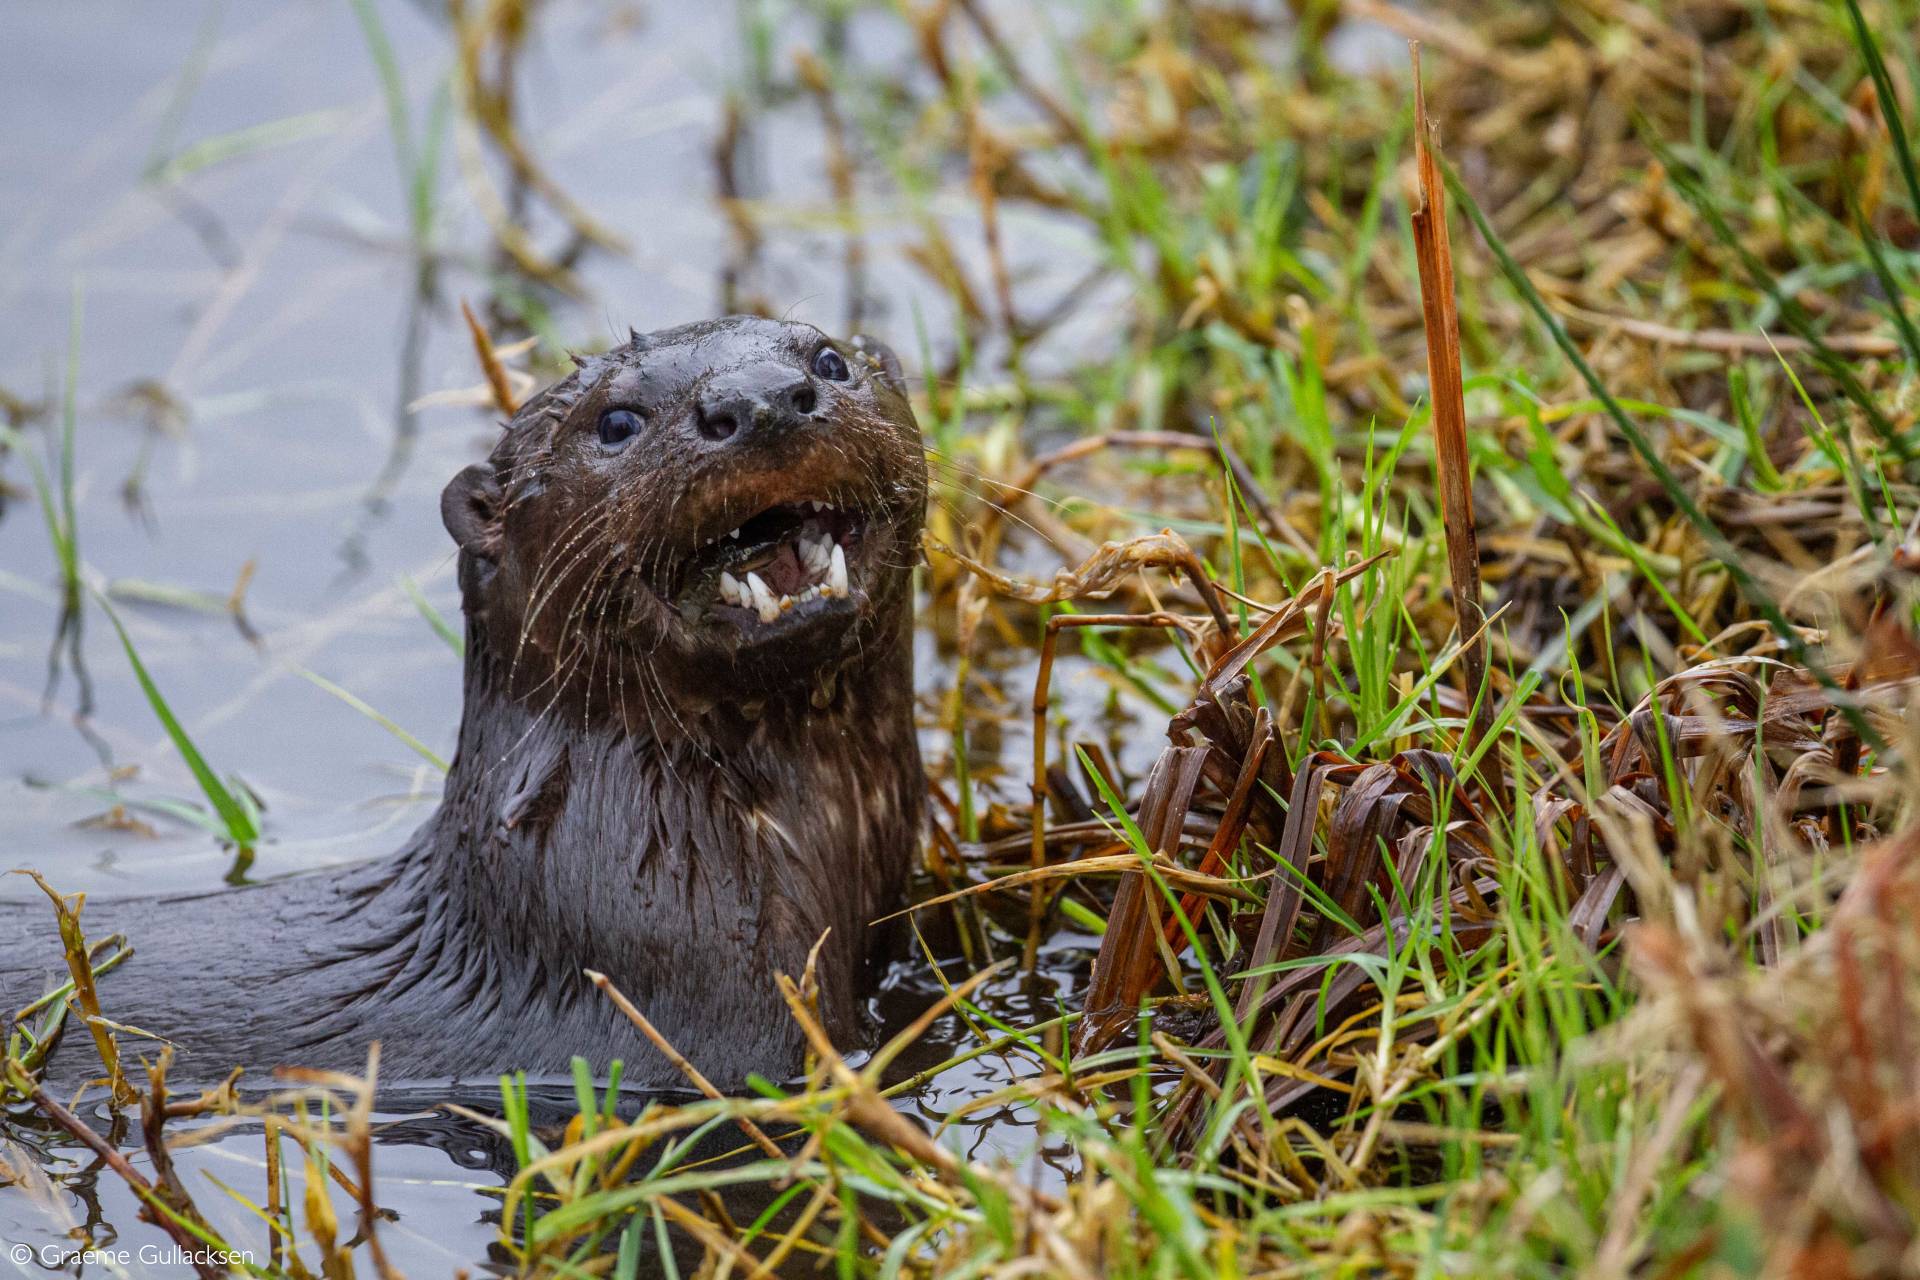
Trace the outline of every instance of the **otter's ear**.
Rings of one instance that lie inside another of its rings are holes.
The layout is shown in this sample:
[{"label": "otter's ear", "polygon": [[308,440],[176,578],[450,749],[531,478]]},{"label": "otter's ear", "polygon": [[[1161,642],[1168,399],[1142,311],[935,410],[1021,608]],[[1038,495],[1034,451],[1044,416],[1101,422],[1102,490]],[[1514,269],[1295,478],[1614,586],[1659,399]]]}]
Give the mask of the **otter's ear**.
[{"label": "otter's ear", "polygon": [[903,368],[896,354],[885,344],[870,336],[862,334],[853,336],[851,342],[857,352],[872,359],[884,381],[903,397],[908,394]]},{"label": "otter's ear", "polygon": [[446,485],[441,498],[441,512],[444,525],[461,549],[489,562],[497,562],[503,543],[502,514],[502,493],[496,470],[491,463],[476,463],[462,470]]}]

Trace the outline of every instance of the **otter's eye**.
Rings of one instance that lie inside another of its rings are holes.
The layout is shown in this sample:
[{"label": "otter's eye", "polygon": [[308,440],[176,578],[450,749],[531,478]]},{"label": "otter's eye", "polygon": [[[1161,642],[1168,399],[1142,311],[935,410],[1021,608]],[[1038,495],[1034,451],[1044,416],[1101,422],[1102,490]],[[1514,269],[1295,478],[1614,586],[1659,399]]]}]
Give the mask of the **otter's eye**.
[{"label": "otter's eye", "polygon": [[846,381],[850,376],[850,371],[843,357],[834,348],[824,346],[813,359],[813,372],[818,376],[830,381]]},{"label": "otter's eye", "polygon": [[601,414],[598,420],[598,437],[602,445],[612,448],[621,448],[640,431],[643,419],[636,413],[627,409],[609,409]]}]

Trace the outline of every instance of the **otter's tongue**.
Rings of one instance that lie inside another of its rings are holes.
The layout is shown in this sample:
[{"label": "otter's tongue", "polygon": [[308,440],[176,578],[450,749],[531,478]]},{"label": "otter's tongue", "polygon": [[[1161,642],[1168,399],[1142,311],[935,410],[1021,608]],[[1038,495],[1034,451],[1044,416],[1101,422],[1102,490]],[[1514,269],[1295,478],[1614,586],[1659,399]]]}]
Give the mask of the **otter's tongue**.
[{"label": "otter's tongue", "polygon": [[763,623],[775,620],[781,613],[817,599],[849,596],[849,587],[844,549],[820,523],[809,520],[801,525],[795,538],[748,551],[735,559],[732,570],[720,572],[718,583],[720,602],[751,612]]},{"label": "otter's tongue", "polygon": [[713,605],[740,611],[738,615],[722,613],[739,623],[756,617],[763,624],[790,610],[820,600],[851,597],[846,550],[858,540],[863,522],[858,513],[846,513],[820,502],[770,508],[706,545],[679,574],[681,585],[675,590],[682,610],[691,620]]},{"label": "otter's tongue", "polygon": [[781,542],[772,549],[770,557],[764,560],[757,558],[735,568],[734,575],[742,580],[748,570],[756,573],[776,595],[796,595],[809,585],[809,574],[799,558],[797,546],[792,542]]}]

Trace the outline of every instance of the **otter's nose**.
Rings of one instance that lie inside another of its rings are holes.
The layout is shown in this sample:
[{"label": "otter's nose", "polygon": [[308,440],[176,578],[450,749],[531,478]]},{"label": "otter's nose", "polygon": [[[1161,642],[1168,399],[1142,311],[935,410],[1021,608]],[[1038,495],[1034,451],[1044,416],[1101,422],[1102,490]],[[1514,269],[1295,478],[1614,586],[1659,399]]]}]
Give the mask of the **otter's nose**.
[{"label": "otter's nose", "polygon": [[701,435],[709,441],[743,443],[789,431],[807,420],[816,407],[817,395],[806,375],[788,366],[761,364],[715,374],[702,389],[697,398],[697,421]]}]

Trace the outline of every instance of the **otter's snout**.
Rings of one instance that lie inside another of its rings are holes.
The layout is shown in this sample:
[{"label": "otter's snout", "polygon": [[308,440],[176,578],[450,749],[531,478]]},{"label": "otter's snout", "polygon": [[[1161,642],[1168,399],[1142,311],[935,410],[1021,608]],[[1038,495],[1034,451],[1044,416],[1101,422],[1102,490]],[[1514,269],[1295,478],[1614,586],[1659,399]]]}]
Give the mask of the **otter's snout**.
[{"label": "otter's snout", "polygon": [[702,436],[709,441],[742,444],[760,441],[794,429],[809,419],[817,405],[817,394],[807,375],[789,366],[770,361],[715,373],[700,389],[696,402],[697,425]]}]

